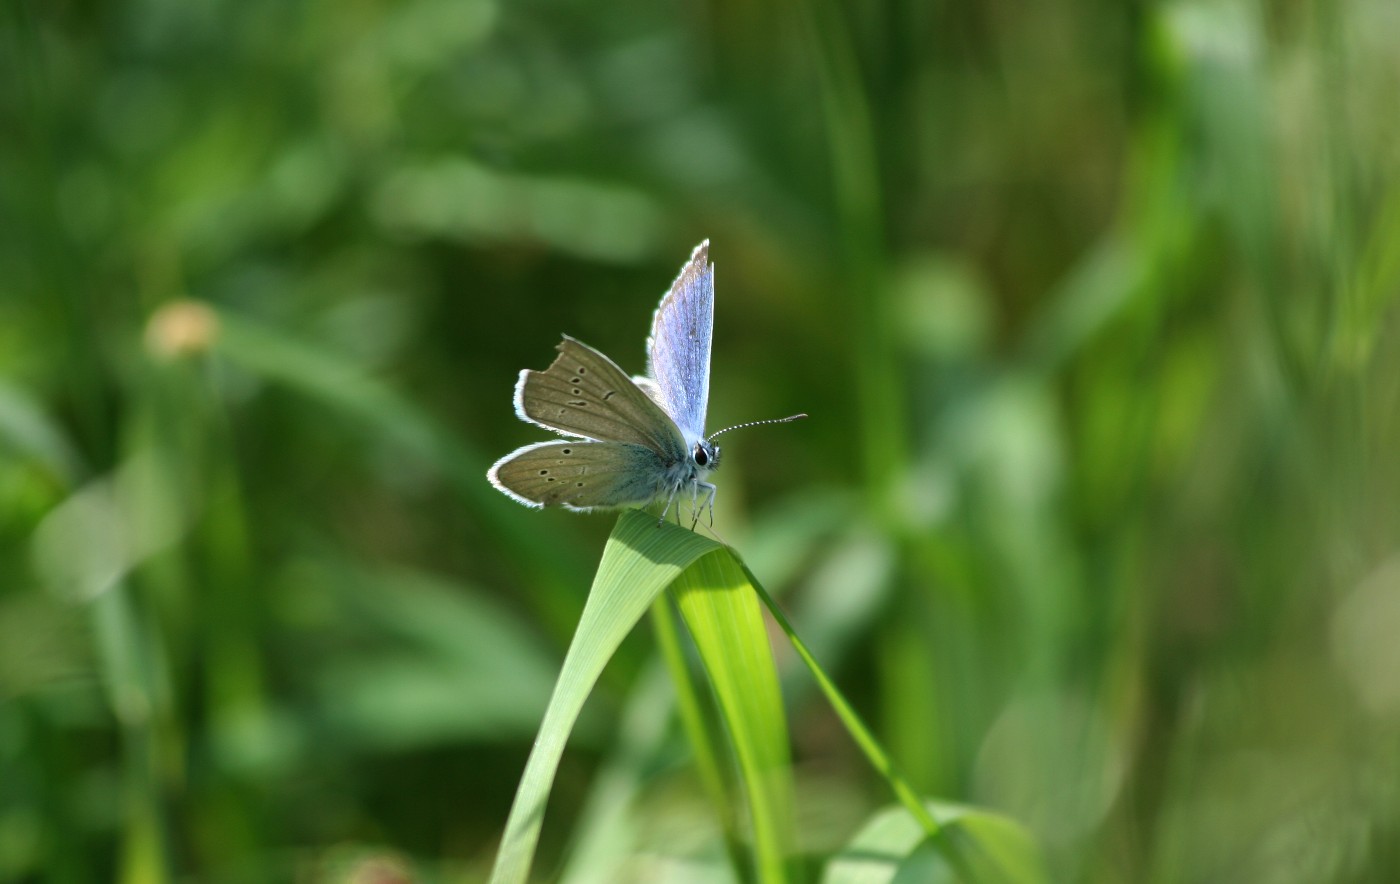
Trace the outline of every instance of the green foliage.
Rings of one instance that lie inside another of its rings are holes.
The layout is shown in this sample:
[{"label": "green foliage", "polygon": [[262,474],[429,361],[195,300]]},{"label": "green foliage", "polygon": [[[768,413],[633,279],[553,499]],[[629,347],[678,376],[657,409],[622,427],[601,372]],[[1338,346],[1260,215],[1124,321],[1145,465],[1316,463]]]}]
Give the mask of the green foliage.
[{"label": "green foliage", "polygon": [[748,831],[740,832],[717,748],[712,740],[665,601],[653,603],[654,620],[681,702],[681,714],[740,874],[750,867],[740,843],[753,843],[752,876],[768,883],[788,880],[793,856],[793,807],[785,716],[758,598],[763,600],[859,745],[905,807],[877,815],[828,869],[828,880],[938,880],[1035,883],[1044,880],[1033,843],[1014,823],[981,810],[941,806],[929,809],[919,800],[802,642],[772,598],[730,550],[635,510],[621,516],[608,544],[514,803],[492,880],[498,884],[526,881],[560,755],[587,697],[604,667],[647,605],[667,586],[693,641],[715,699],[735,768],[735,785],[747,804]]},{"label": "green foliage", "polygon": [[[533,869],[569,881],[729,879],[736,875],[834,876],[883,821],[899,836],[885,852],[918,873],[948,861],[950,807],[975,835],[1024,830],[1052,880],[1341,882],[1400,879],[1400,694],[1396,691],[1400,529],[1400,169],[1394,0],[1090,0],[1053,4],[854,3],[594,4],[476,0],[15,3],[0,10],[0,785],[0,881],[485,880],[501,850],[504,826],[613,519],[519,508],[483,480],[490,461],[538,435],[510,412],[517,371],[545,365],[564,332],[640,371],[649,314],[690,247],[710,237],[718,284],[712,424],[806,412],[810,421],[727,436],[714,527],[753,574],[717,573],[662,604],[638,600],[590,665],[591,700],[573,711]],[[775,688],[758,669],[756,574],[776,599]],[[755,797],[745,784],[776,766],[786,781]],[[756,673],[746,694],[717,660]]]},{"label": "green foliage", "polygon": [[1006,882],[1037,882],[1045,880],[1035,845],[1026,832],[1009,819],[987,812],[954,805],[934,804],[927,809],[937,818],[942,834],[937,838],[930,836],[905,808],[888,808],[878,812],[832,860],[823,877],[823,884],[900,884],[918,882],[937,884],[967,880]]},{"label": "green foliage", "polygon": [[544,816],[545,807],[564,747],[587,698],[605,667],[623,640],[658,595],[703,556],[718,551],[718,545],[689,531],[657,524],[653,519],[634,510],[622,518],[606,547],[576,633],[542,723],[514,801],[492,877],[497,884],[527,881]]}]

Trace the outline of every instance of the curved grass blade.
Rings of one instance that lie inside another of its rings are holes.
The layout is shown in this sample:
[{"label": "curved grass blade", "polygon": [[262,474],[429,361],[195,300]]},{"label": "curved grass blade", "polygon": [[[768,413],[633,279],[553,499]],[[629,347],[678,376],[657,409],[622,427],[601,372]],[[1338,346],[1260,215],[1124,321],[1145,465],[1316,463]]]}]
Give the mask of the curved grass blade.
[{"label": "curved grass blade", "polygon": [[739,870],[745,868],[745,853],[739,833],[739,823],[736,805],[729,798],[729,784],[724,774],[722,754],[712,728],[707,726],[706,704],[702,702],[699,689],[683,648],[676,613],[665,598],[656,600],[651,609],[652,623],[660,653],[670,677],[676,700],[676,711],[691,748],[693,764],[698,778],[707,797],[715,811],[723,835],[728,858],[734,869]]},{"label": "curved grass blade", "polygon": [[0,447],[11,447],[21,456],[41,464],[67,488],[75,487],[86,471],[76,447],[58,424],[21,388],[0,380]]},{"label": "curved grass blade", "polygon": [[792,852],[794,830],[790,757],[785,715],[771,648],[753,584],[731,550],[725,549],[701,558],[677,578],[670,590],[691,634],[714,693],[733,750],[750,813],[757,881],[782,882],[790,877],[787,864]]},{"label": "curved grass blade", "polygon": [[666,525],[658,526],[655,517],[633,509],[621,515],[607,544],[580,620],[516,795],[491,877],[492,884],[522,884],[528,879],[549,793],[567,739],[587,697],[609,659],[658,594],[701,557],[724,547],[692,532]]},{"label": "curved grass blade", "polygon": [[665,763],[661,757],[669,746],[670,727],[676,707],[666,667],[654,661],[640,673],[618,715],[616,738],[589,788],[589,794],[579,814],[564,867],[557,877],[558,884],[597,884],[627,879],[624,867],[638,848],[641,815],[634,812],[654,771]]},{"label": "curved grass blade", "polygon": [[[985,811],[953,805],[926,802],[921,799],[800,639],[782,610],[742,562],[736,559],[755,591],[788,638],[854,740],[878,773],[885,779],[901,806],[880,814],[867,827],[871,840],[893,839],[894,846],[880,854],[890,872],[867,876],[870,868],[849,877],[826,878],[833,883],[892,881],[897,871],[901,881],[1033,882],[1046,881],[1033,840],[1011,820]],[[863,846],[852,855],[866,856]],[[899,865],[907,855],[911,866]],[[854,868],[851,856],[846,867]]]},{"label": "curved grass blade", "polygon": [[858,833],[829,863],[822,878],[823,884],[880,884],[917,881],[927,884],[951,884],[970,880],[986,884],[1038,884],[1048,880],[1037,847],[1027,832],[1009,818],[983,810],[947,803],[929,802],[925,810],[938,820],[941,834],[937,839],[928,835],[922,823],[912,817],[905,806],[890,806],[876,813]]},{"label": "curved grass blade", "polygon": [[832,705],[833,709],[876,771],[884,777],[897,798],[930,838],[941,836],[941,828],[935,816],[929,811],[860,718],[816,660],[806,645],[797,634],[783,611],[747,568],[740,562],[756,592],[815,679],[819,688]]}]

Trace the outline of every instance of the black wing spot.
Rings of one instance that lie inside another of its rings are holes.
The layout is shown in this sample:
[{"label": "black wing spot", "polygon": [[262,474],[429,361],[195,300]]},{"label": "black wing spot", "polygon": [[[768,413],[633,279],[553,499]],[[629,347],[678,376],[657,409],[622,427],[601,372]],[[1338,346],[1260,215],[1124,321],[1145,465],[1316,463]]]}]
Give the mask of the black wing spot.
[{"label": "black wing spot", "polygon": [[577,370],[577,375],[582,375],[586,374],[586,369],[580,366]]},{"label": "black wing spot", "polygon": [[578,407],[586,407],[588,403],[583,400],[574,400],[567,403],[571,406]]},{"label": "black wing spot", "polygon": [[560,451],[564,455],[569,455],[572,453],[572,449],[568,448],[565,448]]},{"label": "black wing spot", "polygon": [[560,408],[558,412],[558,416],[563,416],[567,413],[567,409],[563,408]]},{"label": "black wing spot", "polygon": [[612,396],[616,394],[616,390],[610,390],[604,394],[603,399],[605,401],[612,397]]},{"label": "black wing spot", "polygon": [[571,379],[571,383],[576,385],[581,383],[582,379],[579,377],[575,377]]},{"label": "black wing spot", "polygon": [[544,469],[539,471],[539,475],[544,476],[548,475],[549,471],[546,469]]},{"label": "black wing spot", "polygon": [[573,395],[581,395],[581,389],[577,387],[572,389]]},{"label": "black wing spot", "polygon": [[576,483],[576,487],[580,488],[584,487],[585,483],[580,481]]},{"label": "black wing spot", "polygon": [[556,481],[555,477],[552,477],[552,476],[547,478],[547,482],[552,482]]}]

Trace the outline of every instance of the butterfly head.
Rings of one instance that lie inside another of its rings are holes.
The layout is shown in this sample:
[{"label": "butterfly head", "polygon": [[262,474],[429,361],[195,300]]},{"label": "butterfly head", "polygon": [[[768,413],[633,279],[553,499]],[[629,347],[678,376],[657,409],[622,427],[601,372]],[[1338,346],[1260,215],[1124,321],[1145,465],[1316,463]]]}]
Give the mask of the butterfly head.
[{"label": "butterfly head", "polygon": [[695,444],[691,454],[691,458],[697,467],[707,472],[718,468],[721,454],[721,449],[710,440],[700,439]]}]

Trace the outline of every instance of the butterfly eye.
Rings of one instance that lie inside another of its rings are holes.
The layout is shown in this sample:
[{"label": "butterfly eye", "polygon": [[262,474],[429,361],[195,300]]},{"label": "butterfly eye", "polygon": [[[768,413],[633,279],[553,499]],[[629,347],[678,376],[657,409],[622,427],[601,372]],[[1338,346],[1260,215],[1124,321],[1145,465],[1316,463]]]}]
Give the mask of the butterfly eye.
[{"label": "butterfly eye", "polygon": [[693,453],[693,458],[696,464],[700,466],[706,466],[709,461],[709,455],[701,444],[697,443]]}]

